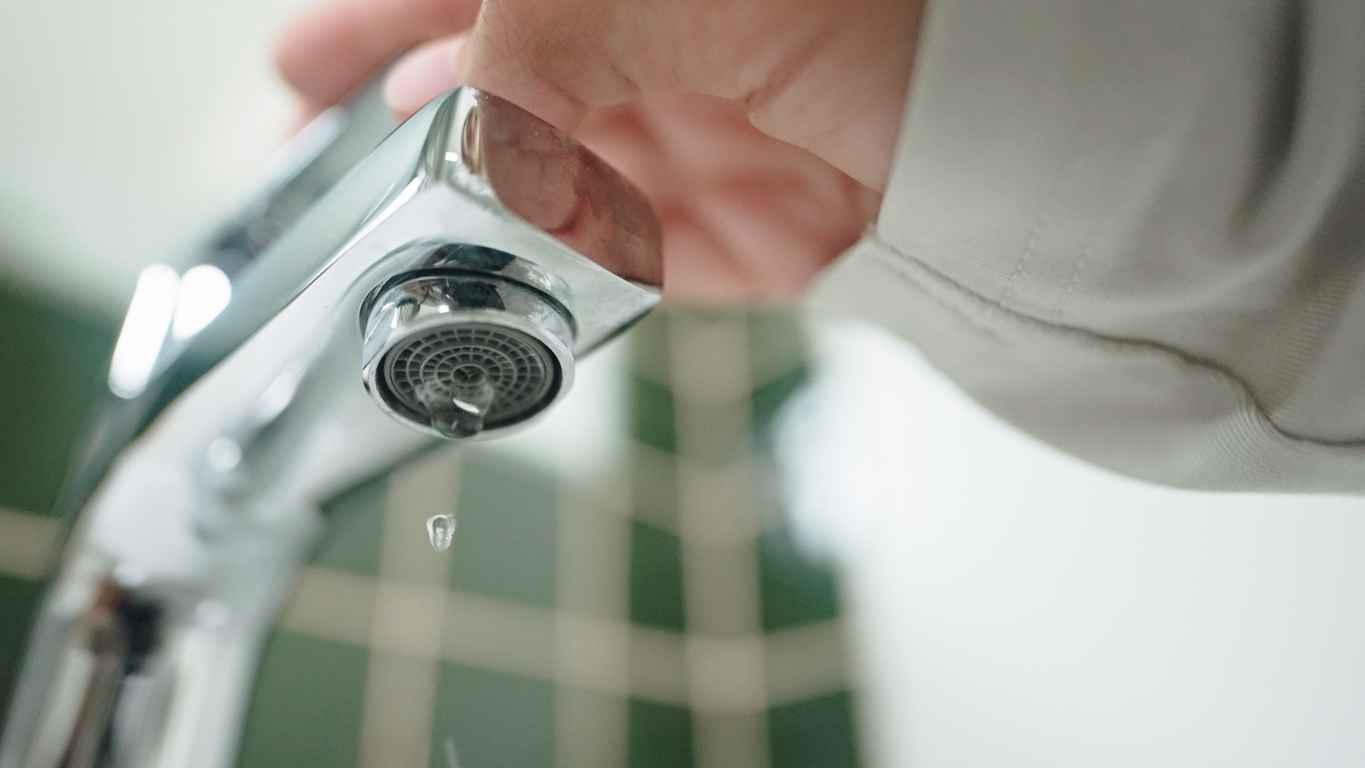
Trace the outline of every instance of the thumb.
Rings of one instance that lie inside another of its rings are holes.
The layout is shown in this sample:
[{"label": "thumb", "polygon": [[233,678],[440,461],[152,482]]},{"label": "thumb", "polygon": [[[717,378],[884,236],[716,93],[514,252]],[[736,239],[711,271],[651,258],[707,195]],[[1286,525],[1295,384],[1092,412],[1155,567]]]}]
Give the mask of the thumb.
[{"label": "thumb", "polygon": [[[590,110],[627,103],[645,94],[688,93],[720,98],[743,105],[753,126],[768,136],[806,150],[872,189],[883,188],[901,121],[921,0],[713,0],[483,0],[475,26],[462,36],[435,43],[411,55],[405,66],[413,82],[424,83],[404,105],[410,110],[445,89],[462,82],[501,96],[567,133],[574,133]],[[389,93],[394,100],[402,93],[395,82]]]},{"label": "thumb", "polygon": [[551,4],[510,0],[485,0],[474,28],[426,43],[402,56],[391,69],[385,81],[385,98],[392,110],[406,117],[441,93],[463,83],[486,90],[519,105],[567,133],[573,133],[589,108],[628,101],[640,91],[640,83],[626,74],[627,68],[618,62],[629,59],[619,49],[606,47],[612,36],[603,34],[601,24],[588,24],[582,19],[603,17],[620,5],[610,0],[567,0]]},{"label": "thumb", "polygon": [[547,3],[540,0],[485,0],[463,54],[461,75],[466,83],[493,93],[524,108],[566,133],[574,133],[590,109],[627,102],[644,91],[661,85],[657,74],[631,53],[648,39],[625,40],[617,32],[621,15],[632,14],[635,35],[644,35],[654,2],[623,3],[612,0],[567,0]]},{"label": "thumb", "polygon": [[401,118],[409,117],[434,98],[462,83],[463,53],[466,49],[467,34],[462,33],[429,42],[407,53],[394,64],[386,76],[383,93],[387,105]]},{"label": "thumb", "polygon": [[590,109],[621,104],[651,93],[693,93],[743,104],[752,125],[768,136],[806,150],[872,189],[883,188],[902,119],[921,0],[512,0],[484,0],[464,54],[464,79],[519,105],[566,132],[573,133]]}]

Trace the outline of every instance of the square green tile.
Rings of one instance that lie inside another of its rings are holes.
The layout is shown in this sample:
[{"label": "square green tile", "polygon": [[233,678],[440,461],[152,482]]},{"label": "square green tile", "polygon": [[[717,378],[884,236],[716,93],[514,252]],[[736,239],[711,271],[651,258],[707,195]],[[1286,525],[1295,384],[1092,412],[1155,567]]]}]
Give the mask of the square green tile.
[{"label": "square green tile", "polygon": [[630,433],[634,439],[657,450],[676,453],[677,441],[673,395],[665,385],[633,374],[629,381],[630,415]]},{"label": "square green tile", "polygon": [[279,630],[269,640],[247,714],[238,761],[239,768],[273,768],[277,766],[327,766],[333,768],[356,766],[366,678],[367,652],[361,647],[327,641]]},{"label": "square green tile", "polygon": [[5,328],[0,343],[0,400],[11,405],[21,403],[23,407],[0,408],[0,505],[41,514],[49,514],[64,477],[75,443],[85,428],[95,402],[106,391],[105,380],[114,331],[93,319],[63,312],[32,299],[4,291],[0,293],[0,328]]},{"label": "square green tile", "polygon": [[631,401],[631,437],[654,449],[669,453],[677,452],[678,439],[676,422],[674,424],[673,394],[666,385],[633,374],[629,380],[629,397]]},{"label": "square green tile", "polygon": [[455,589],[547,608],[554,605],[558,545],[558,498],[555,480],[542,470],[506,454],[471,449],[465,453],[460,470],[460,485],[455,510],[459,532],[450,566],[450,585]]},{"label": "square green tile", "polygon": [[760,583],[763,629],[769,631],[834,619],[839,613],[838,586],[833,564],[810,557],[799,548],[787,529],[778,529],[763,533],[758,540]]},{"label": "square green tile", "polygon": [[630,535],[629,610],[631,623],[680,632],[685,629],[683,583],[680,540],[677,535],[632,520]]},{"label": "square green tile", "polygon": [[770,758],[769,768],[856,768],[860,763],[851,695],[845,691],[816,698],[803,700],[775,707],[768,711],[768,727]]},{"label": "square green tile", "polygon": [[42,583],[0,574],[0,717],[7,711],[8,702],[14,686],[42,591]]},{"label": "square green tile", "polygon": [[810,378],[809,369],[804,365],[799,365],[772,379],[758,388],[754,393],[751,404],[751,426],[761,445],[765,445],[772,439],[774,427],[784,405],[807,384]]},{"label": "square green tile", "polygon": [[807,338],[799,315],[788,310],[759,310],[751,313],[747,318],[747,329],[751,354],[751,372],[754,380],[759,386],[780,376],[785,372],[800,367],[806,363],[810,356]]},{"label": "square green tile", "polygon": [[690,711],[683,707],[661,703],[632,699],[628,706],[628,734],[627,765],[631,768],[689,768],[694,765],[693,726]]},{"label": "square green tile", "polygon": [[555,721],[552,684],[547,681],[462,665],[443,664],[437,693],[432,730],[431,768],[448,768],[445,742],[452,741],[461,766],[468,768],[547,768],[554,764]]},{"label": "square green tile", "polygon": [[655,310],[628,331],[630,369],[643,377],[657,381],[667,381],[671,367],[671,355],[668,328],[668,318],[672,313],[666,310]]},{"label": "square green tile", "polygon": [[388,476],[380,476],[365,481],[334,497],[323,505],[323,512],[331,524],[313,559],[316,565],[349,571],[363,575],[373,575],[377,573],[388,485]]},{"label": "square green tile", "polygon": [[675,456],[648,450],[641,445],[628,453],[627,477],[630,483],[630,499],[633,517],[670,530],[677,530],[679,497],[678,482],[678,468]]}]

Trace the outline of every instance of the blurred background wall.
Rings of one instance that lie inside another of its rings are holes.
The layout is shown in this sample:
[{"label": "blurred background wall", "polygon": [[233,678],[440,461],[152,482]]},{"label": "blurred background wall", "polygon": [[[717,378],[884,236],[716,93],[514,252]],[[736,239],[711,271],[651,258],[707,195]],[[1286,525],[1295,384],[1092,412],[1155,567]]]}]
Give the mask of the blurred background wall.
[{"label": "blurred background wall", "polygon": [[245,0],[228,4],[153,0],[123,3],[106,0],[56,0],[52,2],[7,4],[0,33],[5,75],[0,81],[0,155],[4,172],[0,176],[0,273],[13,284],[59,299],[107,322],[116,321],[142,264],[173,254],[213,221],[231,201],[248,190],[290,123],[292,105],[272,73],[269,54],[272,31],[301,0]]},{"label": "blurred background wall", "polygon": [[[529,435],[526,441],[431,460],[361,484],[331,504],[349,523],[321,549],[271,643],[249,717],[241,764],[408,765],[459,765],[940,766],[1358,765],[1365,758],[1365,525],[1358,500],[1179,493],[1103,474],[1017,435],[969,402],[900,343],[872,330],[798,323],[791,315],[671,310],[654,319],[595,367],[563,417],[605,426],[593,452]],[[83,415],[100,386],[119,315],[141,264],[170,256],[251,185],[291,118],[288,98],[270,74],[270,32],[296,2],[51,1],[7,6],[0,40],[0,420],[0,684],[12,672],[57,526],[46,514]],[[454,553],[436,558],[402,500],[414,494],[444,494],[462,521]]]}]

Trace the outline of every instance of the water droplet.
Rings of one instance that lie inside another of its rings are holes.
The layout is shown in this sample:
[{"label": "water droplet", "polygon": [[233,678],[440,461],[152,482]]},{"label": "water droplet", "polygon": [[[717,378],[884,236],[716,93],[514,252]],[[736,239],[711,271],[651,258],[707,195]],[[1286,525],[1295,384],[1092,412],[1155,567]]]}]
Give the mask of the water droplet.
[{"label": "water droplet", "polygon": [[477,366],[465,365],[456,369],[451,380],[453,392],[434,385],[424,388],[419,396],[430,410],[430,423],[433,429],[450,438],[470,438],[483,431],[485,418],[496,396],[496,391],[488,380],[485,371]]},{"label": "water droplet", "polygon": [[444,552],[452,546],[456,529],[455,517],[450,514],[438,514],[430,517],[427,521],[427,530],[429,541],[434,549],[438,552]]},{"label": "water droplet", "polygon": [[484,422],[483,413],[479,410],[471,408],[466,408],[462,401],[454,400],[451,407],[444,407],[432,410],[430,425],[445,437],[456,439],[473,437],[482,431]]},{"label": "water droplet", "polygon": [[455,744],[453,738],[449,737],[445,741],[444,746],[446,762],[448,768],[461,768],[460,762],[455,748]]}]

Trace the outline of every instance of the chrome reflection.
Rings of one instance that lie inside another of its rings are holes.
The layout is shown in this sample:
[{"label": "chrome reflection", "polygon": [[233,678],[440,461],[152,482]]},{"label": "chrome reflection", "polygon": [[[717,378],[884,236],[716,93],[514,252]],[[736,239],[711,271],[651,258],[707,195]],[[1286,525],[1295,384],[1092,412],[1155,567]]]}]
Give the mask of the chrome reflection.
[{"label": "chrome reflection", "polygon": [[132,399],[142,395],[155,372],[156,365],[175,315],[180,281],[178,273],[172,268],[163,264],[153,264],[143,269],[138,278],[135,290],[113,353],[108,382],[111,391],[121,398]]},{"label": "chrome reflection", "polygon": [[181,279],[177,304],[171,328],[173,337],[182,341],[190,338],[205,328],[227,307],[232,295],[231,281],[223,270],[211,264],[201,264],[187,270]]}]

